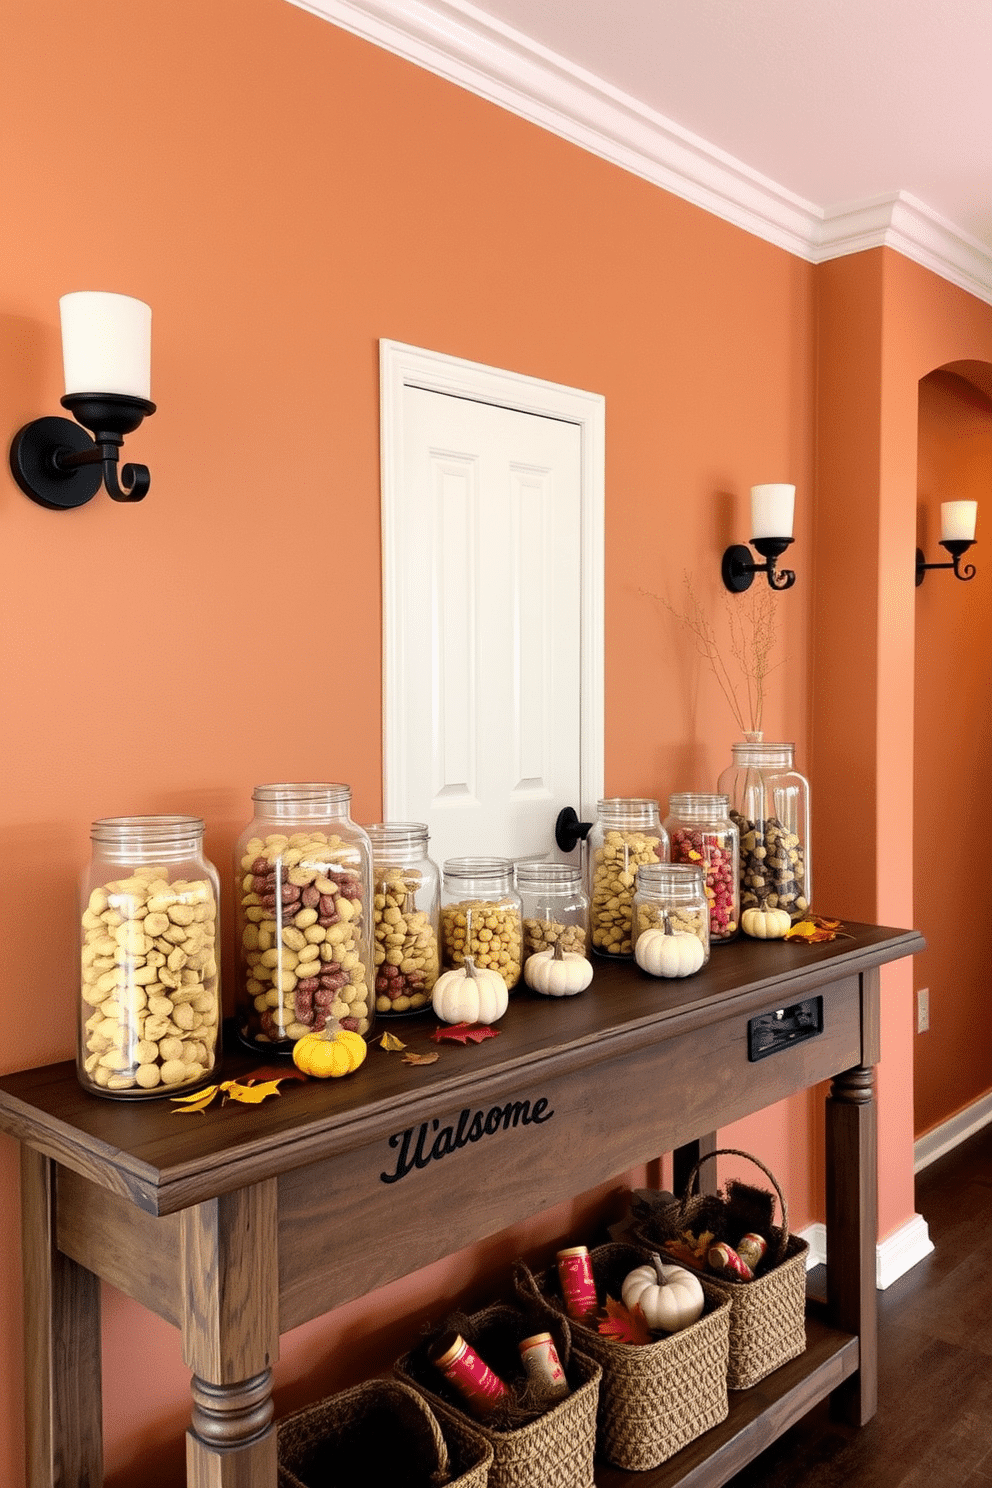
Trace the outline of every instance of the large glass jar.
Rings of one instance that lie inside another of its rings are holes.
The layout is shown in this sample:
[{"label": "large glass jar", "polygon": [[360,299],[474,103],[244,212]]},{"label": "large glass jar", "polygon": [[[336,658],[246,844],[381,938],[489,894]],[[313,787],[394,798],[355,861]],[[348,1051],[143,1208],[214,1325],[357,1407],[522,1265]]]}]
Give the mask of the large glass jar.
[{"label": "large glass jar", "polygon": [[660,929],[667,935],[686,933],[696,936],[703,947],[702,965],[709,959],[711,918],[702,865],[686,863],[643,864],[638,870],[633,906],[633,938],[635,946],[639,937],[647,930]]},{"label": "large glass jar", "polygon": [[641,865],[669,860],[669,841],[661,822],[657,800],[645,798],[609,798],[598,801],[597,818],[588,833],[586,859],[587,889],[589,901],[592,948],[601,954],[628,957],[632,955],[632,906],[637,870]]},{"label": "large glass jar", "polygon": [[729,814],[729,801],[726,795],[697,792],[678,792],[669,797],[669,814],[664,823],[670,842],[670,855],[672,863],[695,863],[702,867],[706,895],[709,902],[711,943],[727,942],[737,936],[740,922],[739,831]]},{"label": "large glass jar", "polygon": [[520,896],[523,919],[523,939],[524,959],[533,954],[554,947],[560,940],[563,952],[588,953],[588,899],[583,888],[580,867],[555,860],[525,860],[515,864],[515,883]]},{"label": "large glass jar", "polygon": [[131,1099],[190,1092],[213,1078],[219,1056],[218,1039],[221,1016],[219,978],[218,875],[203,853],[203,821],[190,815],[105,818],[91,824],[92,857],[81,884],[81,990],[77,1071],[82,1087],[99,1095]]},{"label": "large glass jar", "polygon": [[733,764],[720,775],[718,789],[729,796],[731,815],[740,832],[741,913],[750,908],[780,908],[788,911],[794,923],[807,915],[812,900],[811,887],[809,792],[807,780],[794,769],[794,744],[750,739],[732,745]]},{"label": "large glass jar", "polygon": [[366,828],[372,846],[373,902],[373,957],[375,980],[375,1012],[384,1017],[412,1014],[430,1007],[432,990],[439,971],[439,870],[428,854],[429,830],[424,823],[377,823]]},{"label": "large glass jar", "polygon": [[499,971],[510,991],[517,985],[523,967],[521,898],[513,887],[513,865],[509,859],[497,857],[448,858],[443,865],[441,912],[440,916],[442,965],[446,970],[460,967],[469,956],[475,966]]},{"label": "large glass jar", "polygon": [[349,817],[351,789],[342,783],[264,784],[254,788],[255,816],[235,845],[237,929],[239,964],[236,1017],[239,1037],[251,1048],[287,1054],[305,1033],[323,1030],[329,1018],[367,1037],[373,1022],[371,936],[371,849],[367,833]]}]

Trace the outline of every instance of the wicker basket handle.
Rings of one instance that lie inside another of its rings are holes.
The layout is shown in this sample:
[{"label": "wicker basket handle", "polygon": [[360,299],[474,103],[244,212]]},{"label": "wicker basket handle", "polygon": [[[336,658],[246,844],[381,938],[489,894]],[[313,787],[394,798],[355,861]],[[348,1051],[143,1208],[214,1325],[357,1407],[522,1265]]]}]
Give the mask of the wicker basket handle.
[{"label": "wicker basket handle", "polygon": [[419,1392],[404,1382],[391,1380],[386,1382],[391,1390],[407,1399],[412,1410],[422,1417],[431,1434],[436,1455],[436,1467],[431,1475],[432,1484],[441,1485],[450,1482],[451,1468],[447,1445],[440,1424],[429,1403]]},{"label": "wicker basket handle", "polygon": [[781,1216],[781,1228],[779,1241],[776,1246],[769,1245],[769,1259],[773,1265],[779,1265],[784,1258],[789,1238],[788,1207],[781,1188],[773,1173],[754,1155],[740,1149],[718,1148],[700,1157],[689,1174],[684,1193],[678,1203],[680,1221],[684,1219],[686,1202],[693,1196],[694,1186],[698,1185],[699,1171],[703,1163],[718,1156],[731,1155],[741,1157],[755,1164],[771,1182],[778,1199]]}]

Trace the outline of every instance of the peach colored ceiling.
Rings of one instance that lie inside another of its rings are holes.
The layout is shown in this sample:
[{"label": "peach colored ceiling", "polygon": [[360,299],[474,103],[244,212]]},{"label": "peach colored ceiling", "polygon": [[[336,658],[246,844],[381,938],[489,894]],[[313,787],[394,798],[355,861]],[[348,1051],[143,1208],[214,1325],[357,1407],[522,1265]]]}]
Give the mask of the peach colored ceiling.
[{"label": "peach colored ceiling", "polygon": [[[348,11],[376,21],[385,18],[434,29],[442,44],[492,22],[530,41],[820,208],[829,209],[898,192],[908,193],[969,238],[992,248],[992,95],[987,72],[992,49],[992,6],[984,0],[653,0],[486,0],[335,0],[324,12],[348,25]],[[322,0],[294,0],[320,12]]]},{"label": "peach colored ceiling", "polygon": [[905,189],[973,236],[992,245],[992,92],[987,71],[992,50],[992,9],[987,0],[830,0],[627,0],[610,6],[594,0],[488,0],[479,8],[559,53],[802,196],[826,206]]}]

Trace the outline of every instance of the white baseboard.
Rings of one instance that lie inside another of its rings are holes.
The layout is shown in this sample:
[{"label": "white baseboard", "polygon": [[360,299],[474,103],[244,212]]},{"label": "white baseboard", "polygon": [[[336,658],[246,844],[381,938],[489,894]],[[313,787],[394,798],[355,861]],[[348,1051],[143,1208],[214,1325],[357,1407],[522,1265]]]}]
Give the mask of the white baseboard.
[{"label": "white baseboard", "polygon": [[826,1235],[826,1226],[822,1223],[817,1222],[811,1224],[799,1232],[798,1238],[804,1240],[809,1247],[806,1264],[807,1270],[826,1263],[827,1256]]},{"label": "white baseboard", "polygon": [[922,1136],[914,1144],[914,1172],[919,1172],[992,1121],[992,1093],[990,1093]]},{"label": "white baseboard", "polygon": [[930,1239],[928,1225],[921,1215],[914,1214],[905,1224],[878,1244],[876,1251],[876,1285],[879,1290],[885,1290],[936,1248]]},{"label": "white baseboard", "polygon": [[[917,1214],[876,1246],[876,1289],[885,1290],[926,1256],[934,1250],[927,1225],[922,1216]],[[799,1238],[805,1240],[809,1246],[806,1269],[825,1264],[827,1257],[827,1234],[825,1225],[815,1222],[799,1232]]]}]

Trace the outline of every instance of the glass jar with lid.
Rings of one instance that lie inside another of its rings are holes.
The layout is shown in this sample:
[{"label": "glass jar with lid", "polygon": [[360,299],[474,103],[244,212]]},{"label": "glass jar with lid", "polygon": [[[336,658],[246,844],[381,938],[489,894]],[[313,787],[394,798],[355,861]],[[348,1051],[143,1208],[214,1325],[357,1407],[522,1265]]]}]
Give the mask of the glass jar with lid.
[{"label": "glass jar with lid", "polygon": [[770,908],[786,909],[794,923],[807,916],[812,900],[809,789],[806,779],[794,769],[794,744],[767,741],[755,736],[732,745],[733,763],[719,776],[718,789],[729,797],[730,815],[740,832],[740,910]]},{"label": "glass jar with lid", "polygon": [[587,836],[586,868],[592,948],[600,954],[629,957],[633,953],[632,930],[632,905],[637,872],[640,865],[668,861],[670,843],[660,820],[658,800],[648,798],[605,798],[597,803],[597,817]]},{"label": "glass jar with lid", "polygon": [[428,854],[429,830],[425,823],[376,823],[366,828],[372,846],[373,902],[373,955],[376,1014],[385,1017],[414,1014],[430,1007],[432,990],[439,972],[439,870]]},{"label": "glass jar with lid", "polygon": [[697,792],[677,792],[669,796],[669,814],[664,824],[669,837],[671,862],[697,863],[702,867],[706,894],[710,908],[710,943],[720,943],[734,939],[738,933],[740,920],[739,831],[729,814],[729,799],[726,795]]},{"label": "glass jar with lid", "polygon": [[646,930],[662,930],[666,936],[686,932],[696,937],[702,946],[702,958],[692,968],[696,969],[708,961],[710,950],[710,907],[704,881],[704,869],[699,863],[671,863],[644,864],[638,868],[636,889],[633,904],[633,937],[636,951],[636,942]]},{"label": "glass jar with lid", "polygon": [[503,857],[463,857],[444,860],[443,869],[440,922],[442,967],[447,970],[464,965],[466,957],[471,958],[475,966],[499,971],[510,991],[519,983],[523,962],[521,900],[513,885],[513,863]]},{"label": "glass jar with lid", "polygon": [[83,1088],[103,1096],[136,1099],[190,1092],[214,1079],[218,1063],[221,1014],[219,977],[218,874],[203,854],[203,821],[191,815],[107,818],[91,824],[92,856],[81,886],[81,988],[77,1072]]},{"label": "glass jar with lid", "polygon": [[373,1021],[371,934],[371,849],[368,836],[349,816],[351,792],[347,785],[319,783],[257,785],[252,793],[256,813],[235,847],[237,931],[239,958],[236,1015],[238,1035],[249,1048],[291,1054],[294,1043],[309,1032],[321,1032],[329,1018],[367,1037]]},{"label": "glass jar with lid", "polygon": [[523,920],[523,949],[524,957],[552,948],[560,941],[563,952],[588,953],[588,899],[584,891],[580,867],[556,860],[523,860],[515,864],[515,882],[521,901]]}]

